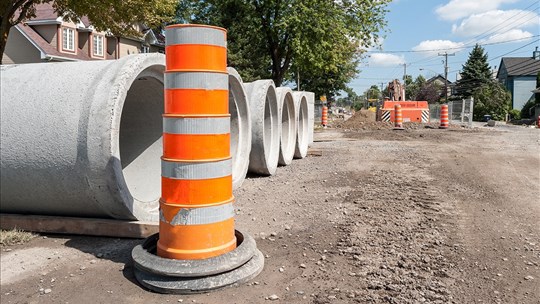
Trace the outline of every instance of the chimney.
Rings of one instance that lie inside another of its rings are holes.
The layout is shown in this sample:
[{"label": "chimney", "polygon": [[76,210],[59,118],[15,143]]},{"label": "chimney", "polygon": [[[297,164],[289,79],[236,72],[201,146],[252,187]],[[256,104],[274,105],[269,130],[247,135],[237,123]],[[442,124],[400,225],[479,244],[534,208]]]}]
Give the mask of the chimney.
[{"label": "chimney", "polygon": [[538,49],[538,45],[533,53],[533,59],[538,60],[540,60],[540,51]]}]

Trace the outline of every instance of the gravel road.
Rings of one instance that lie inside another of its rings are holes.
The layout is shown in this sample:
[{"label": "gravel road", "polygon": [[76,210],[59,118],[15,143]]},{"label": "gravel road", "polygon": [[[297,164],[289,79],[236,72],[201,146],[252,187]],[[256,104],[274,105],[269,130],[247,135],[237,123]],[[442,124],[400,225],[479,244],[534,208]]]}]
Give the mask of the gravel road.
[{"label": "gravel road", "polygon": [[311,156],[279,169],[274,177],[249,177],[236,193],[237,228],[254,236],[260,249],[265,255],[265,267],[262,273],[250,283],[205,294],[185,296],[156,294],[145,290],[134,280],[130,252],[141,240],[55,235],[41,236],[24,245],[1,247],[1,303],[358,303],[540,303],[540,130],[524,127],[466,128],[454,127],[448,130],[412,128],[402,131],[365,126],[361,128],[317,130]]}]

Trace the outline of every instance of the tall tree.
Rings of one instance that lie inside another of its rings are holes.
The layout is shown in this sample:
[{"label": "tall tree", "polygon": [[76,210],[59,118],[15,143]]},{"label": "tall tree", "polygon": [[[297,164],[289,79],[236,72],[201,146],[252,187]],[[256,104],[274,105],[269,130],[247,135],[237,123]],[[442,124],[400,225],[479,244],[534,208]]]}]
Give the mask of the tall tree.
[{"label": "tall tree", "polygon": [[511,102],[511,95],[502,84],[496,81],[492,81],[483,85],[475,90],[473,94],[474,100],[474,109],[473,111],[475,120],[481,120],[485,114],[491,115],[493,120],[504,120],[510,108]]},{"label": "tall tree", "polygon": [[108,30],[117,35],[131,35],[136,36],[141,34],[135,32],[132,26],[134,22],[141,22],[150,27],[157,27],[166,22],[173,20],[175,9],[177,4],[177,0],[132,0],[128,1],[116,0],[2,0],[0,3],[0,65],[9,35],[10,29],[14,26],[31,18],[36,16],[36,5],[44,3],[51,3],[55,11],[60,15],[69,20],[75,20],[79,19],[83,16],[87,16],[94,27],[98,30]]},{"label": "tall tree", "polygon": [[470,53],[468,59],[464,65],[461,74],[461,79],[457,82],[456,87],[457,94],[463,98],[467,98],[473,95],[475,89],[480,88],[481,86],[490,82],[492,75],[488,62],[488,55],[481,46],[477,44]]},{"label": "tall tree", "polygon": [[413,82],[412,80],[412,76],[409,76],[411,80],[407,79],[406,80],[406,88],[405,86],[406,91],[406,95],[407,99],[412,100],[420,100],[418,99],[417,98],[418,94],[426,82],[426,80],[423,75],[419,75]]},{"label": "tall tree", "polygon": [[365,1],[344,0],[340,1],[316,0],[181,0],[178,11],[178,17],[181,22],[207,23],[228,28],[229,44],[229,65],[237,67],[243,78],[249,81],[261,78],[271,78],[278,86],[288,81],[296,83],[299,75],[301,89],[309,89],[319,95],[326,94],[329,98],[336,92],[345,88],[347,83],[356,75],[359,57],[364,49],[378,41],[378,34],[385,25],[386,4],[391,0]]}]

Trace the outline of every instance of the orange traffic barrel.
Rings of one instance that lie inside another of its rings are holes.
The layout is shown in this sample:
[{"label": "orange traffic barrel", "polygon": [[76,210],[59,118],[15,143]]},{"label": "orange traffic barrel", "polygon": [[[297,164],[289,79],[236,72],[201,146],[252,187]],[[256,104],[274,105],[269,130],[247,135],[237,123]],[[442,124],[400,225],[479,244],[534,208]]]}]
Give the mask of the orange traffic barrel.
[{"label": "orange traffic barrel", "polygon": [[210,26],[194,25],[174,25],[166,28],[167,34],[164,109],[163,122],[162,192],[160,204],[159,239],[157,243],[157,255],[164,258],[188,260],[206,259],[227,253],[236,247],[232,185],[232,162],[230,152],[230,118],[228,106],[228,73],[226,67],[227,50],[225,29]]},{"label": "orange traffic barrel", "polygon": [[323,127],[325,127],[327,126],[328,116],[328,107],[325,105],[323,105],[322,110],[321,123]]},{"label": "orange traffic barrel", "polygon": [[395,122],[394,130],[404,130],[403,125],[403,119],[401,105],[399,104],[395,104],[394,109],[394,118]]},{"label": "orange traffic barrel", "polygon": [[449,118],[448,109],[448,105],[444,104],[446,105],[441,105],[440,116],[440,124],[439,128],[442,129],[447,129],[449,126]]}]

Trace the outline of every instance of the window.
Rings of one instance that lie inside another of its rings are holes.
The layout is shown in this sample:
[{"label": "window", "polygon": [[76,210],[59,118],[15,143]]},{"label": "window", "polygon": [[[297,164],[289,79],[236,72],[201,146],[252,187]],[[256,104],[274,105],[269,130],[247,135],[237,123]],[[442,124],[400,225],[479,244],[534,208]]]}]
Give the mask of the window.
[{"label": "window", "polygon": [[103,47],[104,37],[100,35],[93,35],[93,55],[96,56],[103,56]]},{"label": "window", "polygon": [[141,48],[141,53],[149,53],[150,51],[150,50],[149,46],[143,44]]},{"label": "window", "polygon": [[74,42],[75,32],[73,29],[69,28],[63,28],[62,33],[62,46],[63,50],[73,51],[75,50],[74,46]]}]

